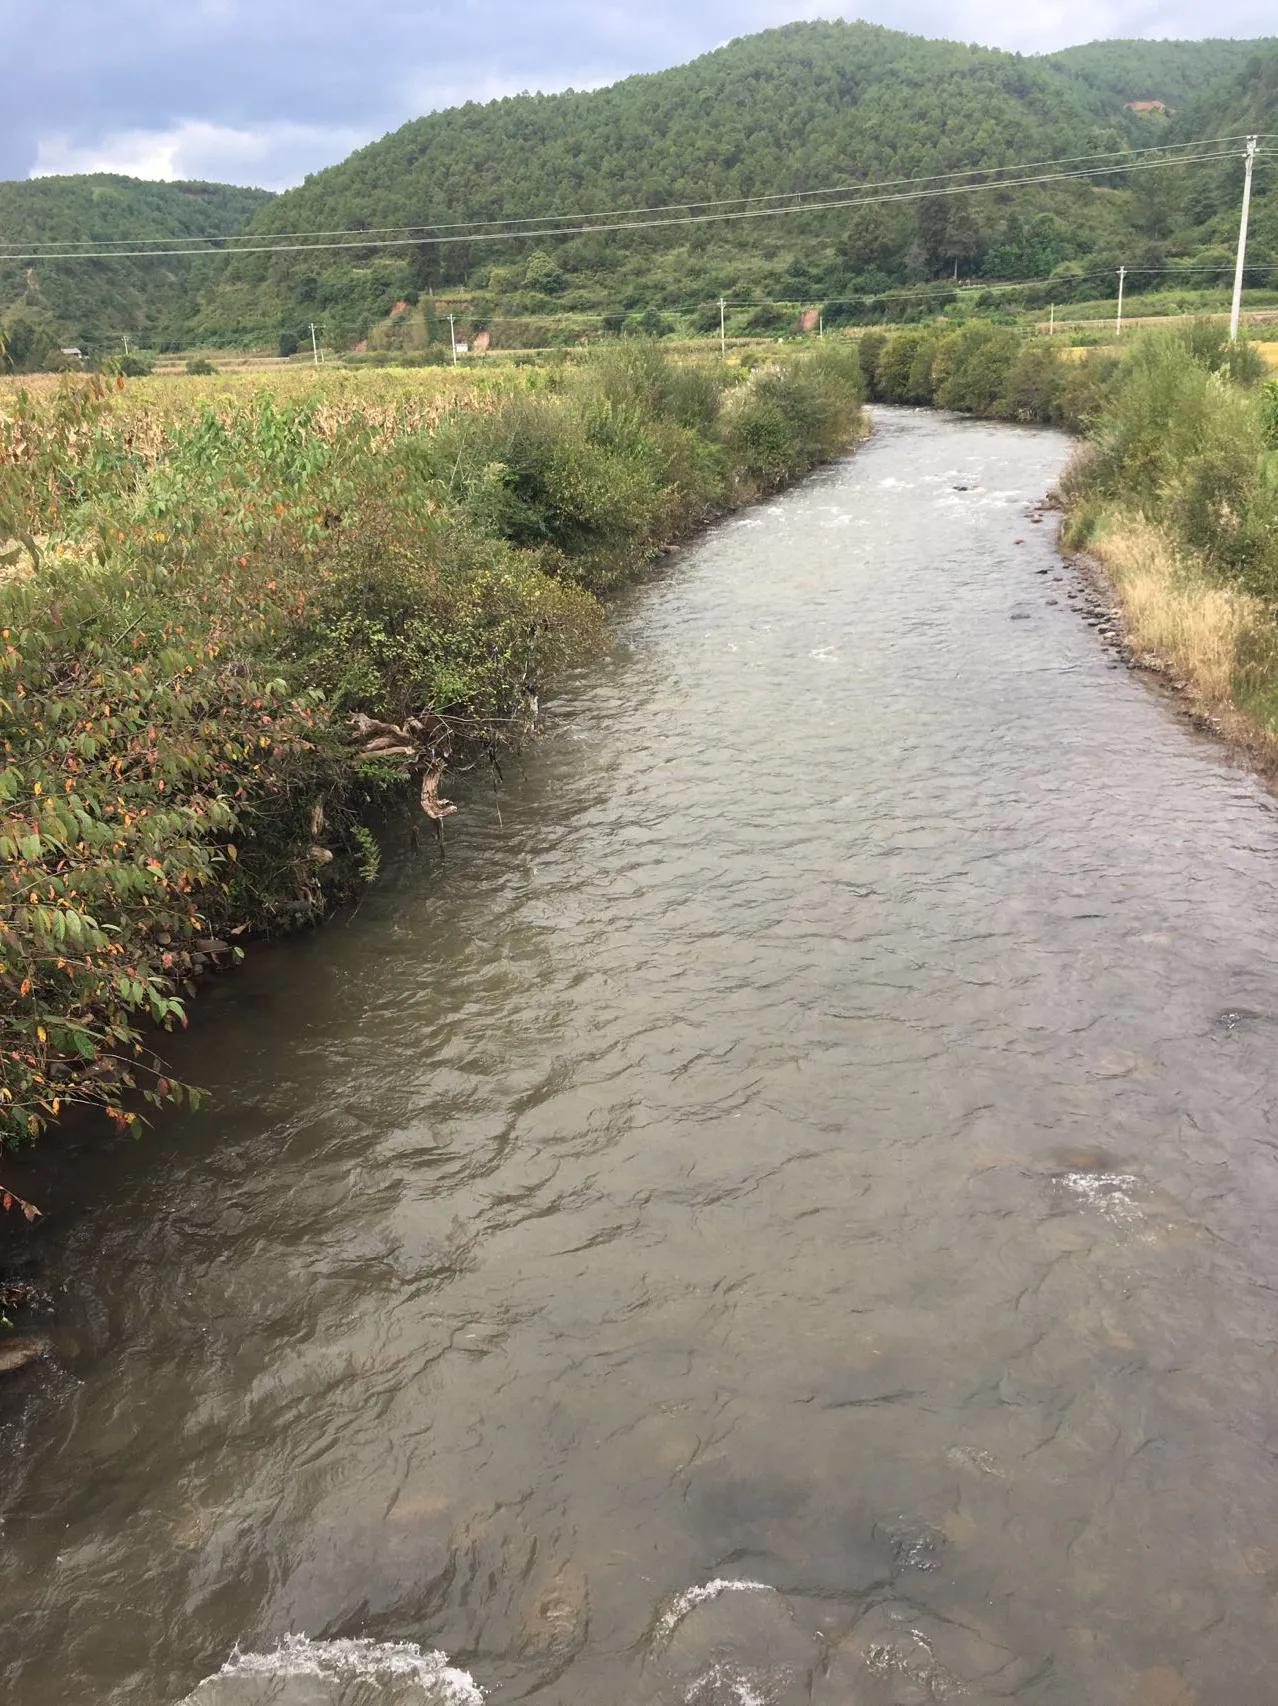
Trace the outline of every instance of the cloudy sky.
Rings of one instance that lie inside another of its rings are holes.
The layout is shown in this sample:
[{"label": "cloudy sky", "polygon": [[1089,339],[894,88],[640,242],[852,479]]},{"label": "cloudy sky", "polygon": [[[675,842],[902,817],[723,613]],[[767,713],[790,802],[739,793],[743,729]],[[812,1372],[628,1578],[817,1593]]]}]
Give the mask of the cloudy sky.
[{"label": "cloudy sky", "polygon": [[372,0],[79,0],[0,0],[0,34],[8,67],[0,132],[0,177],[106,169],[151,178],[193,177],[282,188],[426,110],[533,89],[583,88],[680,62],[735,36],[807,16],[859,17],[924,34],[963,39],[1032,52],[1105,36],[1260,36],[1275,28],[1273,0],[1083,0],[913,0],[840,6],[821,0],[630,0]]}]

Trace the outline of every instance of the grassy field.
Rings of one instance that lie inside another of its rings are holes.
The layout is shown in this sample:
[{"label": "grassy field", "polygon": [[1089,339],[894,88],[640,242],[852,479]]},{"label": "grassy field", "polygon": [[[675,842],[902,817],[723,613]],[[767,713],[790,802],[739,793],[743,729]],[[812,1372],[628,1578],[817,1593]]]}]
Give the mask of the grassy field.
[{"label": "grassy field", "polygon": [[[545,381],[541,368],[498,365],[488,368],[353,368],[332,363],[317,367],[276,362],[261,366],[245,365],[208,375],[190,375],[182,371],[131,379],[110,388],[105,403],[110,414],[126,415],[151,412],[170,418],[195,416],[206,407],[240,409],[265,393],[285,401],[312,399],[348,408],[404,403],[430,408],[465,403],[494,389],[530,389]],[[0,403],[24,389],[37,398],[49,398],[58,391],[63,375],[44,373],[0,378]]]}]

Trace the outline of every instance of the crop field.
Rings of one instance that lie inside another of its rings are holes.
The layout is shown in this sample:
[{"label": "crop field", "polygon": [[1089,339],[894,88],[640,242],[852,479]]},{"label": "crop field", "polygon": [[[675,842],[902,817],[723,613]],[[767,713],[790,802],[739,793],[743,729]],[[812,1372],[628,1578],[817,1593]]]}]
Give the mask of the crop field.
[{"label": "crop field", "polygon": [[[305,401],[344,414],[397,411],[416,417],[416,424],[428,425],[431,417],[455,405],[474,405],[496,392],[535,390],[545,384],[545,371],[536,367],[453,368],[449,367],[356,369],[338,366],[282,365],[265,369],[243,368],[208,375],[158,374],[110,386],[104,401],[108,416],[174,421],[194,419],[211,407],[218,415],[236,413],[266,395],[287,406]],[[0,379],[0,411],[23,391],[40,402],[57,395],[65,376],[50,373]]]}]

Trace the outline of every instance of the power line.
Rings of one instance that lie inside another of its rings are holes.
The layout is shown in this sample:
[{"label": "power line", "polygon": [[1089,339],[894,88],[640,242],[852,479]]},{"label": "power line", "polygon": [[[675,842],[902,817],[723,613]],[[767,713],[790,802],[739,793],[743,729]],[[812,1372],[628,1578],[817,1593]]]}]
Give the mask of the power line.
[{"label": "power line", "polygon": [[934,189],[919,188],[834,201],[662,217],[512,231],[473,230],[459,235],[425,235],[357,241],[247,244],[234,249],[188,249],[94,250],[48,255],[28,251],[0,253],[0,258],[21,261],[109,260],[123,258],[291,253],[435,246],[646,230],[728,221],[848,209],[1020,187],[1232,159],[1235,151],[1222,151],[1047,173],[978,184],[953,184]]},{"label": "power line", "polygon": [[[1176,144],[1159,144],[1133,149],[1111,149],[1083,155],[986,167],[958,168],[943,173],[906,177],[863,184],[849,182],[828,187],[763,193],[690,202],[583,212],[579,210],[459,221],[434,221],[418,225],[333,228],[260,233],[272,239],[341,236],[355,237],[487,229],[496,226],[518,226],[558,219],[599,220],[654,214],[690,212],[801,197],[819,197],[854,192],[859,195],[909,185],[941,184],[960,177],[985,176],[985,183],[955,188],[994,188],[1006,180],[988,174],[1035,171],[1043,167],[1057,167],[1104,160],[1131,160],[1154,153],[1171,155],[1201,148],[1222,147],[1247,140],[1241,135],[1217,137]],[[173,239],[161,237],[44,240],[30,244],[31,249],[55,248],[85,241],[101,244],[181,242],[187,244],[220,244],[246,241],[250,232]],[[191,253],[222,253],[221,249],[194,249]],[[1094,175],[1105,168],[1095,168],[1076,175]],[[0,251],[0,255],[13,258],[18,251]]]}]

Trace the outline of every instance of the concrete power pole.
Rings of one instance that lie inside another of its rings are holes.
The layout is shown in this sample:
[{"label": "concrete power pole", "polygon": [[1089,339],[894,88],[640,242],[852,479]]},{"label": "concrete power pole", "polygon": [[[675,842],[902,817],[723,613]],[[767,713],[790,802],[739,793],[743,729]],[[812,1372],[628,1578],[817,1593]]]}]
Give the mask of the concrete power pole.
[{"label": "concrete power pole", "polygon": [[448,316],[450,327],[450,337],[453,365],[457,365],[458,361],[458,357],[455,333],[455,318],[454,313],[450,312]]},{"label": "concrete power pole", "polygon": [[1126,270],[1126,266],[1121,266],[1118,270],[1118,292],[1116,322],[1116,336],[1121,336],[1122,331],[1124,286]]},{"label": "concrete power pole", "polygon": [[1258,136],[1248,136],[1246,144],[1244,182],[1229,331],[1230,342],[1236,342],[1238,337],[1245,261],[1254,160],[1257,148]]},{"label": "concrete power pole", "polygon": [[725,318],[726,308],[725,299],[721,296],[719,300],[720,320],[721,358],[726,359],[726,322]]},{"label": "concrete power pole", "polygon": [[313,365],[319,365],[319,357],[315,324],[312,320],[309,327],[312,341],[313,353]]},{"label": "concrete power pole", "polygon": [[130,352],[129,349],[129,337],[126,332],[123,336],[124,353],[127,359]]},{"label": "concrete power pole", "polygon": [[1050,307],[1049,330],[1049,335],[1054,335],[1055,311],[1054,302]]}]

